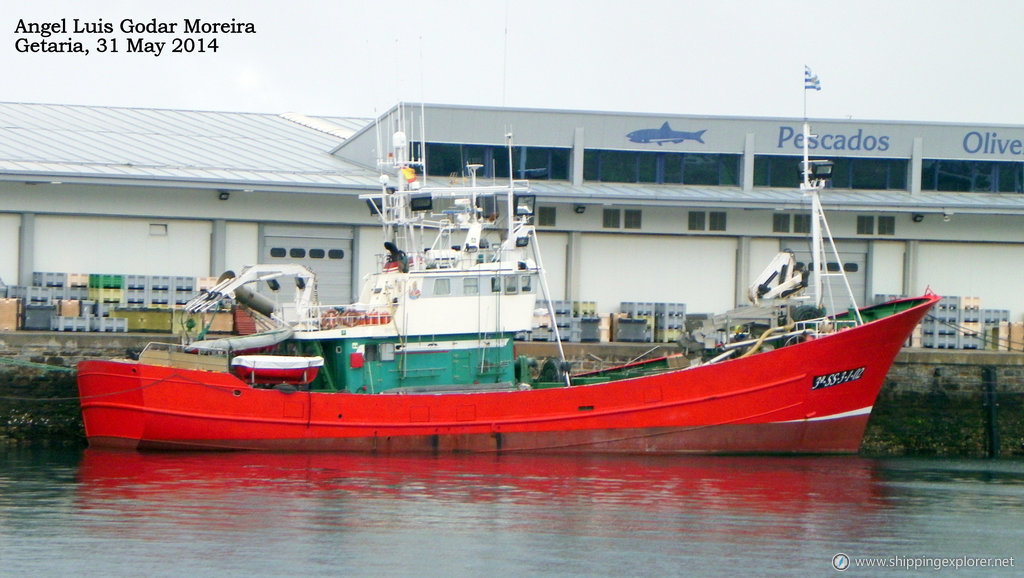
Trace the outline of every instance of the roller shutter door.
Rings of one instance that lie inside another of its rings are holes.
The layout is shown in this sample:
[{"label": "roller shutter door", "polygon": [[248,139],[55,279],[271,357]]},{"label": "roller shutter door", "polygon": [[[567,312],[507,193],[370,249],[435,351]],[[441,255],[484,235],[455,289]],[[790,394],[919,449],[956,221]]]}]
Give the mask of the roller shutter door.
[{"label": "roller shutter door", "polygon": [[347,228],[340,228],[336,230],[321,228],[304,229],[300,228],[267,227],[262,237],[261,264],[292,263],[306,266],[316,274],[319,299],[321,304],[344,304],[352,302],[352,230]]}]

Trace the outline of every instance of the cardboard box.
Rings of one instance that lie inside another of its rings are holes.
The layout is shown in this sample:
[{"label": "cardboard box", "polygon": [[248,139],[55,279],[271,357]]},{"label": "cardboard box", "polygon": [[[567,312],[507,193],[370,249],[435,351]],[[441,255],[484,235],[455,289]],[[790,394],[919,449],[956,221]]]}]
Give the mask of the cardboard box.
[{"label": "cardboard box", "polygon": [[1011,351],[1024,351],[1024,323],[1018,322],[1009,323],[1009,338],[1008,349]]},{"label": "cardboard box", "polygon": [[20,329],[22,317],[22,300],[15,298],[2,298],[0,301],[0,331],[14,331]]},{"label": "cardboard box", "polygon": [[57,301],[57,315],[60,317],[80,317],[82,308],[79,300],[62,299]]}]

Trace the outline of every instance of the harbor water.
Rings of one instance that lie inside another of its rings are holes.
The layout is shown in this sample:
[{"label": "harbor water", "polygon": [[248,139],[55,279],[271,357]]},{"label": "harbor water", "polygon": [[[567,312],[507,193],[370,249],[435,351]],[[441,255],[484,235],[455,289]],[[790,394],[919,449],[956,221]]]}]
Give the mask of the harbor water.
[{"label": "harbor water", "polygon": [[198,453],[148,453],[19,447],[0,451],[0,576],[272,576],[297,575],[408,576],[632,576],[824,573],[859,575],[947,569],[977,575],[1014,575],[1024,568],[1024,461],[839,457],[552,456],[506,455],[387,456],[348,454]]}]

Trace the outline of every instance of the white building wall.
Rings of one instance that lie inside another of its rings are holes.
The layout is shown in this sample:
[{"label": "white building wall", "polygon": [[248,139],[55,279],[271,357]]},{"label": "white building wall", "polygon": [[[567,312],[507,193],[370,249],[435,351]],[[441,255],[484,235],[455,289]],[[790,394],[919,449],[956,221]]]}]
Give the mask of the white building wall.
[{"label": "white building wall", "polygon": [[35,223],[35,271],[51,272],[157,275],[207,276],[210,264],[210,243],[212,228],[210,221],[191,221],[177,220],[37,215]]},{"label": "white building wall", "polygon": [[874,241],[871,246],[869,259],[871,286],[867,289],[869,299],[873,299],[875,294],[898,295],[903,294],[903,275],[904,267],[905,243],[896,241]]},{"label": "white building wall", "polygon": [[1024,308],[1021,297],[1024,291],[1024,244],[1008,244],[939,242],[921,242],[918,251],[919,260],[918,287],[913,288],[915,293],[922,293],[927,286],[940,295],[981,297],[982,308],[1001,309],[1010,309],[1012,321],[1020,321]]},{"label": "white building wall", "polygon": [[0,281],[7,285],[16,285],[18,281],[18,250],[19,244],[20,216],[15,214],[0,214],[0,245],[3,249],[0,253]]},{"label": "white building wall", "polygon": [[[567,264],[567,250],[569,234],[565,233],[539,233],[538,236],[542,263],[545,269],[551,300],[562,300],[566,292]],[[538,297],[543,297],[542,293],[538,292]]]},{"label": "white building wall", "polygon": [[[353,272],[353,276],[357,277],[356,288],[361,290],[363,283],[363,277],[378,270],[378,255],[386,252],[383,246],[384,240],[384,234],[381,226],[365,226],[358,228],[358,243],[359,248],[356,262],[357,270]],[[353,300],[358,300],[358,292],[353,296]]]},{"label": "white building wall", "polygon": [[[259,227],[257,223],[241,222],[227,222],[226,230],[225,262],[227,269],[237,272],[247,265],[259,263]],[[222,272],[214,272],[218,275]]]},{"label": "white building wall", "polygon": [[735,238],[649,236],[605,234],[584,234],[582,238],[582,254],[580,300],[596,301],[599,314],[618,312],[621,302],[629,301],[685,303],[689,312],[716,312],[733,308],[737,244]]}]

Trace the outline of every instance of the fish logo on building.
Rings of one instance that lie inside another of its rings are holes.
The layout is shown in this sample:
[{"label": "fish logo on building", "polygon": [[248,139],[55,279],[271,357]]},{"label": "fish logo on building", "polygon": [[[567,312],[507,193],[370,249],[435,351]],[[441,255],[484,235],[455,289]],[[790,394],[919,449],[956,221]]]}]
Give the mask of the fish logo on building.
[{"label": "fish logo on building", "polygon": [[665,143],[681,143],[687,140],[693,140],[704,144],[703,136],[707,129],[694,132],[675,131],[671,129],[669,122],[666,121],[660,128],[654,129],[643,129],[631,132],[626,135],[631,142],[640,143],[648,143],[655,142],[660,146]]}]

